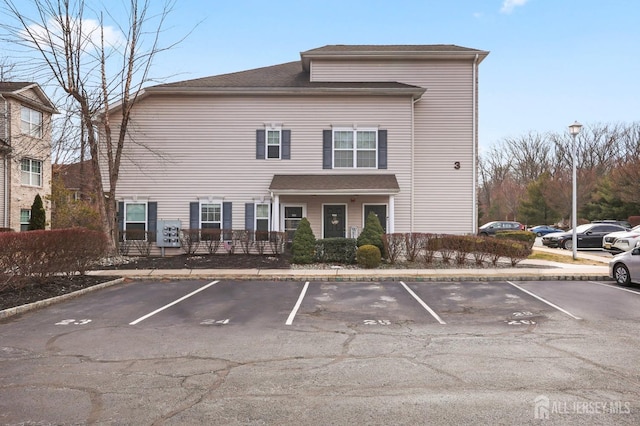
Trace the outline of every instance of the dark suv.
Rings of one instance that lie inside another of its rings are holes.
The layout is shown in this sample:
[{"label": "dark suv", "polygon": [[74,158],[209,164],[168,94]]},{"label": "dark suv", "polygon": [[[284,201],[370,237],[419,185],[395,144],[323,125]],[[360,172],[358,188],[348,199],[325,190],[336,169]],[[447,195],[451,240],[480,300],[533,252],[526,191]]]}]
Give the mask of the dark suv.
[{"label": "dark suv", "polygon": [[489,222],[481,226],[478,231],[478,235],[485,236],[495,236],[496,232],[505,231],[517,231],[524,230],[524,226],[518,222],[512,221],[492,221],[494,222]]}]

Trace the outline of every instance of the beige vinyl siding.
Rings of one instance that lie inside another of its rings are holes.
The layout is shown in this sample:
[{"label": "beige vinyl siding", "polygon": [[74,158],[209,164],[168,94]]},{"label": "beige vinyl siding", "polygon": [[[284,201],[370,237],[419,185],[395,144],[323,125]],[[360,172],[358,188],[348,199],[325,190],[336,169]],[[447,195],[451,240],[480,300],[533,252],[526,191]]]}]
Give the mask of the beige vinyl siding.
[{"label": "beige vinyl siding", "polygon": [[[469,60],[437,60],[421,61],[417,60],[377,61],[366,60],[352,61],[316,60],[311,63],[311,81],[395,81],[427,88],[425,93],[415,106],[415,144],[414,183],[415,189],[413,230],[425,232],[470,233],[474,231],[474,169],[473,98],[473,62]],[[459,170],[453,169],[456,161],[462,163]]]},{"label": "beige vinyl siding", "polygon": [[[268,189],[274,174],[307,174],[394,173],[402,191],[396,197],[396,231],[407,231],[409,225],[410,187],[411,99],[405,96],[393,97],[268,96],[258,97],[234,96],[168,96],[154,95],[146,98],[135,108],[130,128],[132,141],[123,157],[117,195],[119,200],[137,198],[158,202],[158,219],[181,219],[184,228],[189,224],[189,202],[208,197],[233,203],[233,228],[244,228],[244,203],[258,201],[270,196]],[[345,169],[323,170],[322,165],[322,131],[333,126],[354,126],[362,127],[374,126],[388,131],[388,169]],[[256,160],[256,130],[272,123],[291,131],[291,160]],[[313,223],[315,233],[320,231],[320,223]],[[144,148],[144,144],[153,146],[153,151]],[[323,197],[317,197],[322,204]]]}]

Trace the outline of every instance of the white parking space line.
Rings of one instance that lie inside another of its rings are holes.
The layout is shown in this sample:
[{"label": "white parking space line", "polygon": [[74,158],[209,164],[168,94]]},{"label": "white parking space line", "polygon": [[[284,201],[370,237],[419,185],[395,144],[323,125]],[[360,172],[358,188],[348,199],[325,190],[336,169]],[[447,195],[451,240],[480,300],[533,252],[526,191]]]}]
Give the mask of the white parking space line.
[{"label": "white parking space line", "polygon": [[614,285],[592,281],[588,281],[589,283],[598,285],[603,286],[614,289],[631,293],[638,295],[640,295],[640,292],[625,288]]},{"label": "white parking space line", "polygon": [[441,324],[446,324],[435,311],[434,311],[412,290],[403,282],[401,280],[400,283],[419,304],[426,310]]},{"label": "white parking space line", "polygon": [[180,298],[156,310],[137,319],[128,325],[135,325],[148,318],[186,299],[218,283],[220,280],[216,280]]},{"label": "white parking space line", "polygon": [[294,307],[285,323],[287,325],[292,325],[294,319],[299,309],[309,286],[309,282],[307,281],[304,286]]},{"label": "white parking space line", "polygon": [[529,291],[519,286],[512,282],[508,281],[506,281],[507,283],[537,299],[550,306],[558,310],[575,319],[580,320],[581,320],[581,318],[574,315],[564,309]]}]

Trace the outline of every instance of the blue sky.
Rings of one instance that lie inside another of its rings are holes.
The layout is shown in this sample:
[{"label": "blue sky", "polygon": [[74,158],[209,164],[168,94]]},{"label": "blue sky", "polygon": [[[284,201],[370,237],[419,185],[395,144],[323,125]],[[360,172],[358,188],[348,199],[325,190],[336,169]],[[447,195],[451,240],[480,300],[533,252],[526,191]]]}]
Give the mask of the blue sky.
[{"label": "blue sky", "polygon": [[[640,29],[640,2],[636,0],[273,0],[177,0],[162,37],[164,44],[176,41],[192,31],[180,45],[156,58],[152,74],[165,82],[182,80],[239,71],[298,60],[300,52],[329,44],[450,44],[490,51],[489,55],[480,66],[480,112],[479,131],[481,150],[485,150],[503,138],[520,136],[530,132],[563,132],[575,120],[588,124],[638,121],[640,110]],[[126,0],[104,0],[106,5],[124,4]],[[163,2],[150,0],[155,7]]]},{"label": "blue sky", "polygon": [[215,1],[179,0],[171,19],[173,35],[183,33],[198,22],[202,21],[181,45],[156,61],[155,75],[165,76],[173,74],[172,81],[245,70],[299,59],[299,52],[330,44],[453,44],[492,52],[480,65],[480,145],[484,150],[505,137],[516,137],[530,132],[563,132],[575,120],[588,124],[638,121],[640,112],[640,3],[636,0],[433,0],[284,0],[262,1],[255,0]]}]

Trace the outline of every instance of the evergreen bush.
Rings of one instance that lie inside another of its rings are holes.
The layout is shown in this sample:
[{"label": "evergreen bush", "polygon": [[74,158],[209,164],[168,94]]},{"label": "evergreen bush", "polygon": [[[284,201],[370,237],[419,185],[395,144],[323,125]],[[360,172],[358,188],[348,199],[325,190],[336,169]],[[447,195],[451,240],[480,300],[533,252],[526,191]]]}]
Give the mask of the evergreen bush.
[{"label": "evergreen bush", "polygon": [[42,199],[39,194],[37,194],[31,207],[31,216],[29,222],[28,231],[36,230],[44,230],[46,226],[46,213],[44,208]]},{"label": "evergreen bush", "polygon": [[365,225],[361,233],[357,239],[357,246],[360,247],[364,245],[372,245],[377,246],[383,256],[385,255],[385,251],[383,239],[384,231],[380,222],[376,214],[372,212],[370,212],[366,219]]},{"label": "evergreen bush", "polygon": [[306,218],[302,218],[294,234],[292,245],[292,255],[291,262],[295,264],[309,264],[314,262],[315,258],[315,252],[316,238],[312,230],[308,219]]}]

